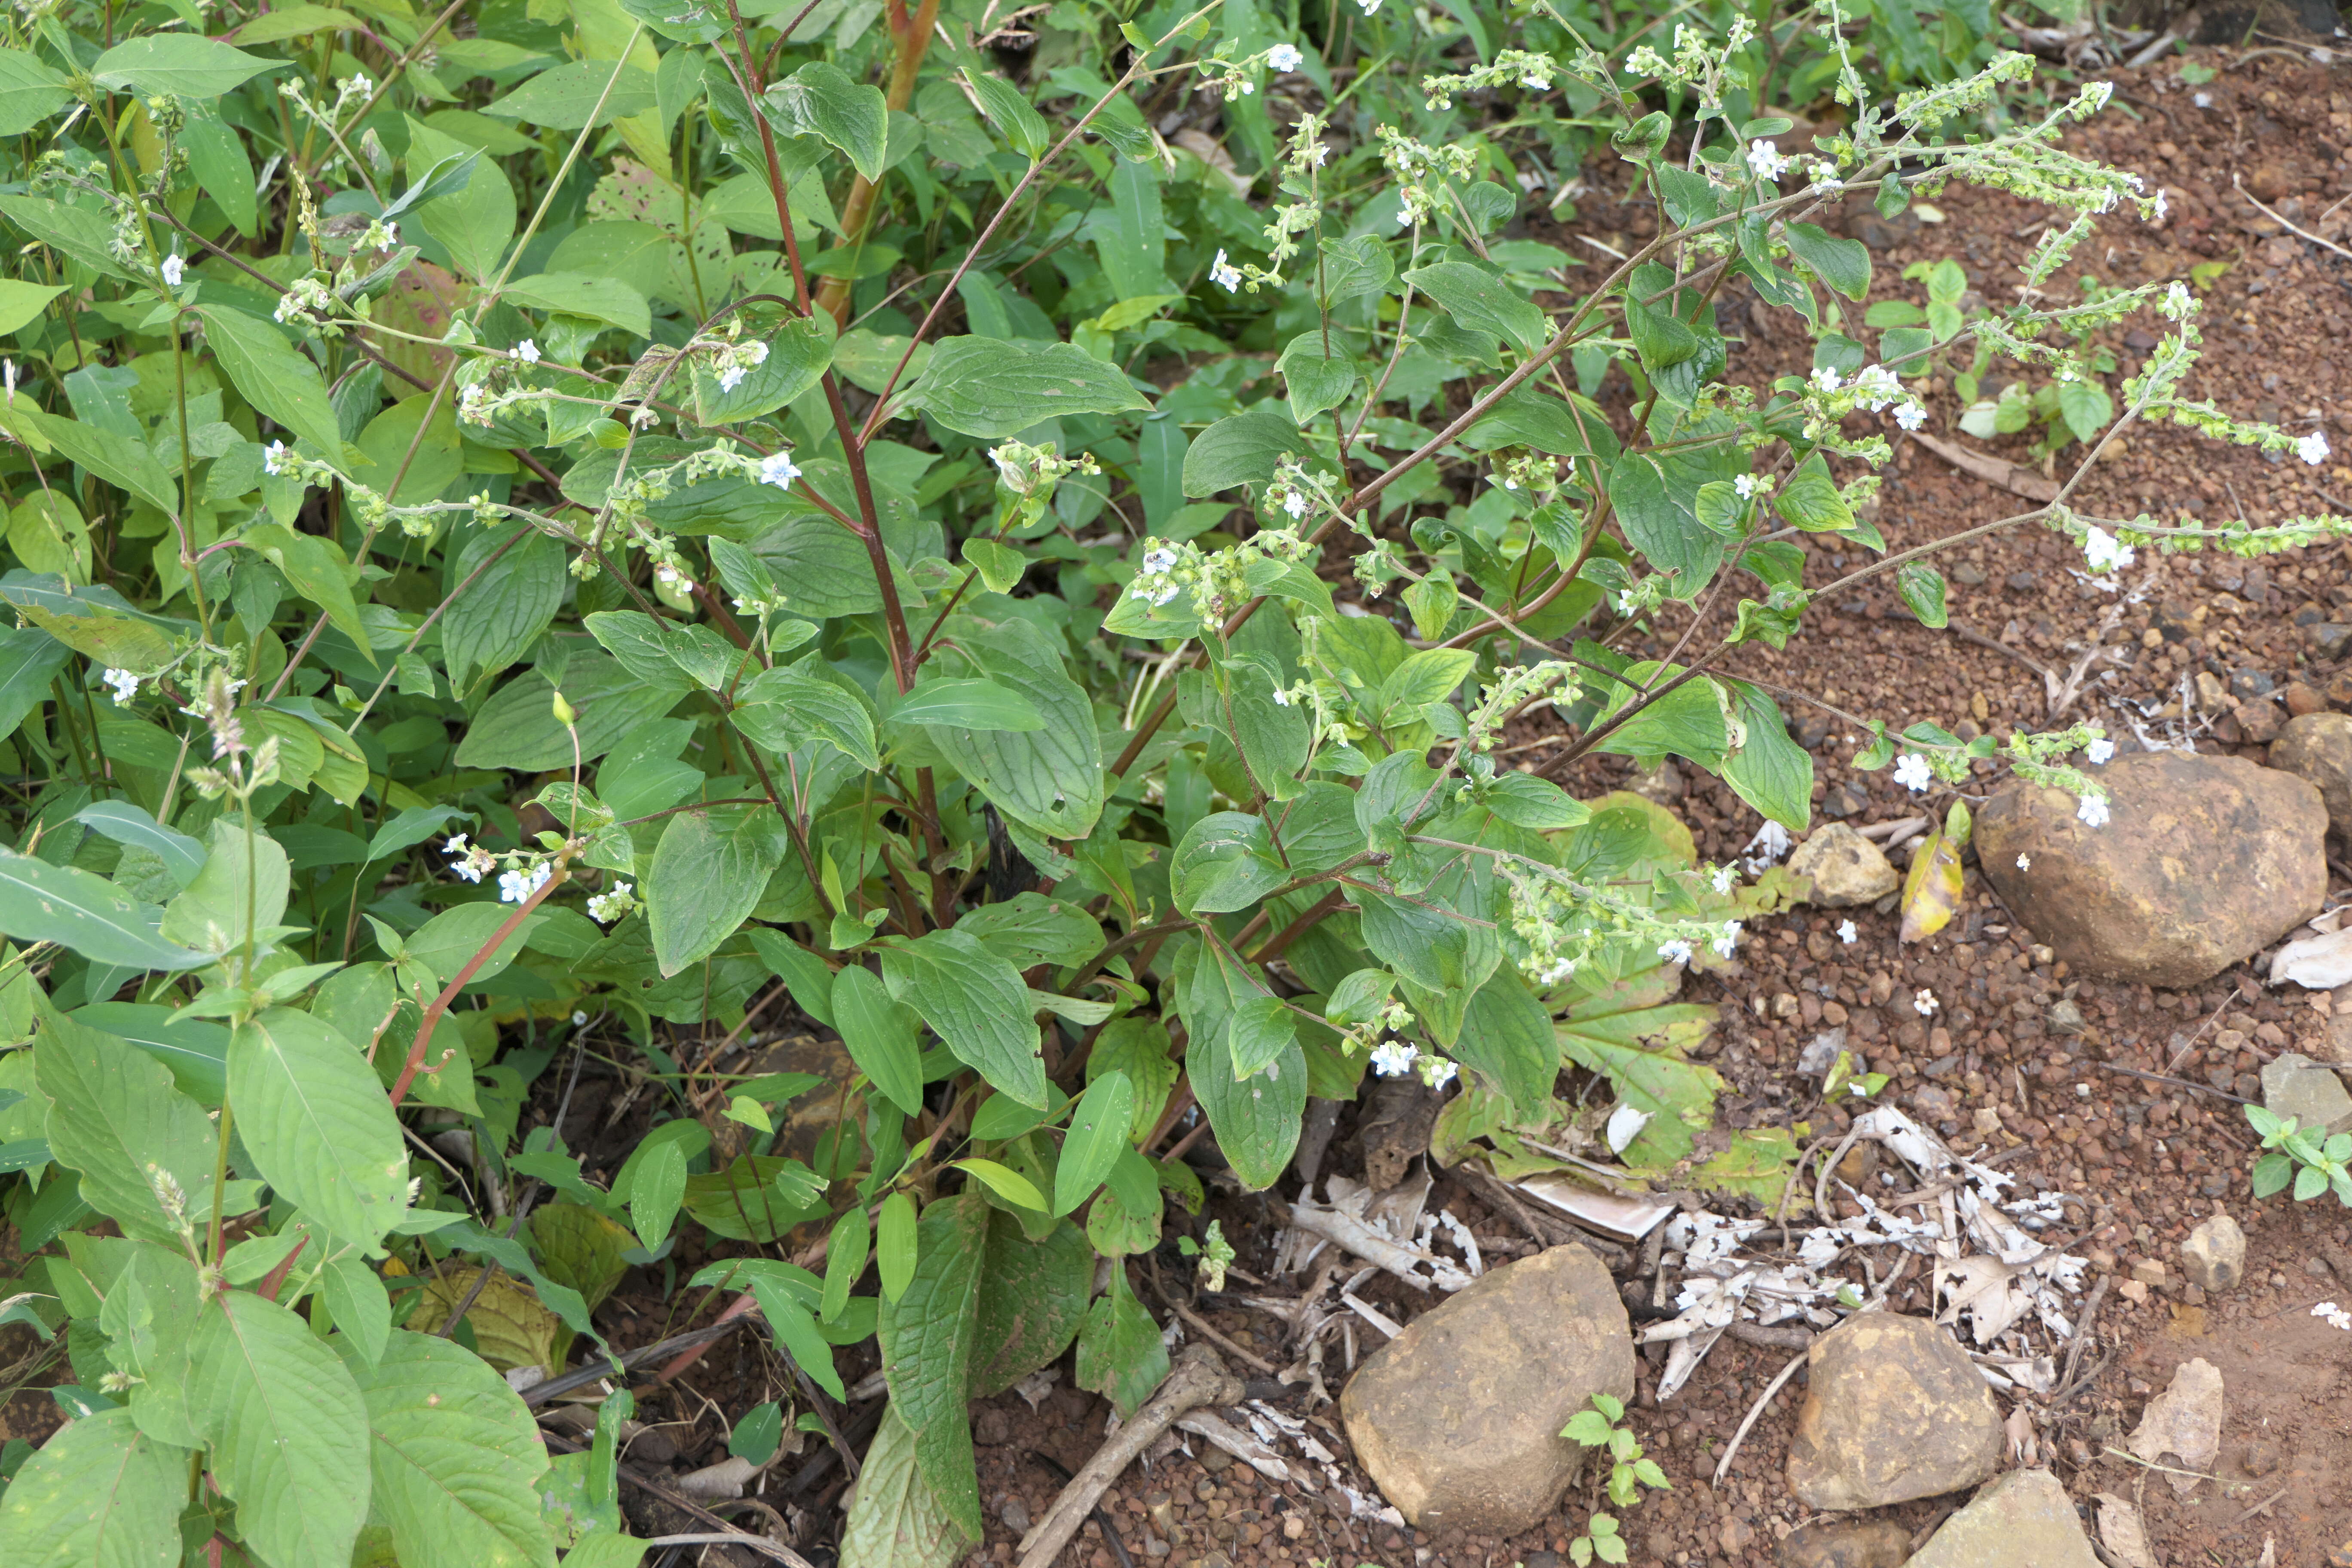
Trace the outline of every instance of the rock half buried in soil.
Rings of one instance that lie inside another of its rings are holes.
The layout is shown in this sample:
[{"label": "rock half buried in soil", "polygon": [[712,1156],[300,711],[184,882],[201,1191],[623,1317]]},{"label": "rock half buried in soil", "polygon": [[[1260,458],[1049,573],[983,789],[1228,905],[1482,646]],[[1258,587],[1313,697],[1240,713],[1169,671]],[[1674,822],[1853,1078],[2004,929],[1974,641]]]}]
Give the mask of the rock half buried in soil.
[{"label": "rock half buried in soil", "polygon": [[1793,853],[1788,867],[1792,875],[1811,878],[1812,889],[1808,901],[1826,908],[1844,908],[1871,903],[1900,889],[1900,877],[1879,847],[1843,823],[1830,822],[1818,826]]},{"label": "rock half buried in soil", "polygon": [[1981,1482],[1998,1468],[2001,1444],[2000,1418],[1985,1381],[1948,1331],[1926,1319],[1872,1310],[1858,1314],[1813,1343],[1809,1359],[1809,1386],[1790,1446],[1787,1473],[1790,1492],[1809,1507],[1837,1510],[1861,1510],[1950,1492]]},{"label": "rock half buried in soil", "polygon": [[2315,712],[2293,719],[2285,724],[2269,753],[2270,766],[2305,778],[2321,791],[2332,827],[2340,835],[2352,836],[2352,716],[2331,712]]},{"label": "rock half buried in soil", "polygon": [[1907,1568],[2099,1568],[2099,1564],[2062,1484],[2045,1469],[2011,1471],[1982,1489],[1968,1505],[1944,1523],[1918,1553],[1911,1558]]},{"label": "rock half buried in soil", "polygon": [[2081,822],[2073,793],[2020,783],[2001,791],[1981,814],[1976,834],[1980,862],[1991,885],[2016,916],[2075,970],[2098,977],[2174,988],[2199,984],[2257,951],[2318,910],[2326,896],[2326,811],[2318,790],[2301,778],[2242,760],[2167,752],[2122,756],[2098,771],[2110,794],[2110,820],[2097,827]]},{"label": "rock half buried in soil", "polygon": [[1780,1542],[1778,1560],[1780,1568],[1903,1568],[1909,1557],[1910,1531],[1890,1519],[1868,1521],[1816,1521],[1798,1528]]},{"label": "rock half buried in soil", "polygon": [[1341,1394],[1341,1415],[1356,1455],[1385,1497],[1422,1529],[1463,1528],[1496,1535],[1518,1534],[1541,1521],[1577,1472],[1584,1450],[1559,1434],[1595,1392],[1631,1401],[1634,1384],[1634,1356],[1626,1311],[1603,1265],[1581,1246],[1567,1244],[1498,1268],[1419,1318],[1366,1362]]}]

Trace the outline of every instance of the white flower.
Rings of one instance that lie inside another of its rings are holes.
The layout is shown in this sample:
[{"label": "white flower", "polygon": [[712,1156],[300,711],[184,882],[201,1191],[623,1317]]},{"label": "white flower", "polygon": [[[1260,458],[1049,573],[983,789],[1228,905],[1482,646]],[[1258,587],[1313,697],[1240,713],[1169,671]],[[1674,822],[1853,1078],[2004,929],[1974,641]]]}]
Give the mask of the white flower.
[{"label": "white flower", "polygon": [[2100,737],[2092,741],[2085,749],[2088,761],[2095,765],[2105,764],[2116,754],[2116,747],[2113,742]]},{"label": "white flower", "polygon": [[2167,318],[2177,321],[2189,312],[2194,307],[2194,299],[2185,283],[2174,280],[2158,308]]},{"label": "white flower", "polygon": [[744,379],[748,373],[745,368],[739,366],[730,366],[721,371],[717,380],[721,393],[732,392]]},{"label": "white flower", "polygon": [[2030,870],[2031,863],[2030,855],[2021,853],[2016,859],[2016,866],[2019,870],[2023,871]]},{"label": "white flower", "polygon": [[2095,827],[2105,826],[2109,820],[2109,808],[2107,801],[2100,795],[2084,795],[2079,798],[2077,814],[2078,819],[2086,825]]},{"label": "white flower", "polygon": [[552,864],[544,862],[530,870],[510,869],[501,873],[499,883],[501,902],[524,903],[547,882],[552,874]]},{"label": "white flower", "polygon": [[114,692],[113,700],[116,705],[127,705],[136,697],[141,679],[130,670],[110,667],[103,673],[102,679]]},{"label": "white flower", "polygon": [[2200,90],[2193,95],[2192,101],[2195,106],[2200,109],[2210,109],[2214,100],[2210,92]]},{"label": "white flower", "polygon": [[180,255],[174,254],[164,258],[161,264],[162,278],[167,287],[176,288],[182,285],[184,269],[184,259]]},{"label": "white flower", "polygon": [[1777,180],[1794,159],[1780,153],[1774,142],[1769,140],[1759,139],[1752,142],[1747,153],[1747,161],[1756,175],[1765,180]]},{"label": "white flower", "polygon": [[1370,1056],[1370,1064],[1381,1076],[1393,1078],[1402,1076],[1410,1070],[1419,1053],[1417,1047],[1410,1043],[1400,1041],[1385,1041],[1373,1047]]},{"label": "white flower", "polygon": [[2098,526],[2093,524],[2087,530],[2084,542],[2084,549],[2088,565],[2093,574],[2105,574],[2132,564],[2136,555],[2134,548],[2118,542],[2116,538]]},{"label": "white flower", "polygon": [[673,586],[683,592],[691,592],[695,585],[694,580],[682,572],[674,564],[665,563],[656,566],[655,575],[657,583]]},{"label": "white flower", "polygon": [[289,455],[285,443],[281,440],[272,442],[265,453],[264,465],[266,473],[274,476],[281,475],[286,471]]},{"label": "white flower", "polygon": [[1731,957],[1740,939],[1742,931],[1742,923],[1738,921],[1727,921],[1721,934],[1710,943],[1711,948],[1720,956],[1727,958]]},{"label": "white flower", "polygon": [[1937,1011],[1939,1004],[1931,990],[1922,988],[1916,992],[1913,1004],[1915,1011],[1923,1016],[1930,1016]]},{"label": "white flower", "polygon": [[1312,147],[1309,153],[1313,166],[1319,168],[1325,165],[1329,150],[1328,144],[1318,142]]},{"label": "white flower", "polygon": [[1369,16],[1376,13],[1380,7],[1382,0],[1357,0],[1364,15]]},{"label": "white flower", "polygon": [[755,340],[739,346],[737,353],[740,363],[754,367],[763,364],[769,354],[768,345],[763,342]]},{"label": "white flower", "polygon": [[583,1010],[575,1010],[571,1016],[572,1025],[576,1027],[584,1026],[588,1021],[588,1016]]},{"label": "white flower", "polygon": [[1299,69],[1303,58],[1300,50],[1292,44],[1283,42],[1267,50],[1266,62],[1271,69],[1282,73],[1295,72]]},{"label": "white flower", "polygon": [[1816,387],[1825,393],[1836,392],[1844,384],[1840,374],[1833,366],[1823,365],[1815,371],[1812,379]]},{"label": "white flower", "polygon": [[1286,512],[1294,520],[1302,519],[1307,514],[1311,504],[1308,497],[1303,490],[1293,489],[1285,493],[1282,503]]},{"label": "white flower", "polygon": [[1837,934],[1842,943],[1853,946],[1858,940],[1858,929],[1853,919],[1847,919],[1841,923],[1837,929]]},{"label": "white flower", "polygon": [[633,883],[618,882],[606,892],[590,897],[585,907],[590,916],[601,923],[611,923],[623,918],[634,910],[635,903],[633,894]]},{"label": "white flower", "polygon": [[1843,181],[1839,177],[1836,164],[1824,162],[1814,164],[1810,171],[1811,183],[1814,188],[1825,194],[1837,192],[1843,188]]},{"label": "white flower", "polygon": [[1736,881],[1736,871],[1730,865],[1716,868],[1711,876],[1711,882],[1715,891],[1719,894],[1728,894]]},{"label": "white flower", "polygon": [[1733,482],[1737,493],[1742,500],[1752,499],[1760,488],[1758,477],[1752,473],[1744,473],[1736,477]]},{"label": "white flower", "polygon": [[1693,948],[1689,942],[1680,939],[1672,939],[1658,945],[1656,951],[1659,957],[1668,963],[1688,963],[1693,956]]},{"label": "white flower", "polygon": [[1519,84],[1522,88],[1531,91],[1541,92],[1549,90],[1551,86],[1551,79],[1539,70],[1531,70],[1520,79]]},{"label": "white flower", "polygon": [[800,477],[801,471],[787,452],[778,452],[763,457],[760,468],[761,482],[782,489],[788,489],[793,481]]},{"label": "white flower", "polygon": [[1210,269],[1211,279],[1230,292],[1236,291],[1242,281],[1242,274],[1229,262],[1226,249],[1220,247]]},{"label": "white flower", "polygon": [[1747,867],[1751,875],[1759,874],[1785,857],[1793,846],[1793,840],[1788,829],[1778,822],[1768,819],[1743,848]]},{"label": "white flower", "polygon": [[1931,788],[1935,781],[1934,774],[1925,756],[1918,753],[1905,753],[1896,763],[1894,772],[1894,779],[1914,792],[1923,792]]},{"label": "white flower", "polygon": [[1902,396],[1903,391],[1899,378],[1884,365],[1870,365],[1858,374],[1851,384],[1859,403],[1874,413]]},{"label": "white flower", "polygon": [[18,381],[18,370],[16,363],[12,358],[0,363],[0,378],[5,378],[5,400],[12,406]]},{"label": "white flower", "polygon": [[1273,691],[1273,700],[1278,706],[1286,708],[1290,705],[1291,700],[1290,694],[1286,689],[1277,687]]},{"label": "white flower", "polygon": [[541,362],[541,354],[534,340],[526,338],[517,344],[511,352],[513,358],[524,363],[535,365]]},{"label": "white flower", "polygon": [[1433,1089],[1443,1089],[1455,1079],[1458,1070],[1455,1063],[1449,1059],[1433,1056],[1423,1056],[1418,1062],[1419,1074],[1425,1086]]},{"label": "white flower", "polygon": [[2167,192],[2159,187],[2153,199],[2153,215],[2152,221],[2160,223],[2166,218],[2168,207],[2168,200]]},{"label": "white flower", "polygon": [[1172,546],[1163,544],[1147,552],[1141,563],[1141,573],[1146,575],[1158,575],[1171,571],[1179,559],[1178,553]]},{"label": "white flower", "polygon": [[495,868],[496,860],[488,850],[478,845],[469,845],[466,834],[454,836],[445,843],[444,852],[453,862],[450,869],[454,875],[470,882],[478,883],[486,872]]},{"label": "white flower", "polygon": [[1927,412],[1923,406],[1915,402],[1904,404],[1895,410],[1895,416],[1899,426],[1907,431],[1916,431],[1923,426],[1927,418]]},{"label": "white flower", "polygon": [[2296,454],[2308,465],[2316,467],[2326,459],[2330,452],[2329,445],[2324,432],[2315,431],[2300,438],[2296,446]]}]

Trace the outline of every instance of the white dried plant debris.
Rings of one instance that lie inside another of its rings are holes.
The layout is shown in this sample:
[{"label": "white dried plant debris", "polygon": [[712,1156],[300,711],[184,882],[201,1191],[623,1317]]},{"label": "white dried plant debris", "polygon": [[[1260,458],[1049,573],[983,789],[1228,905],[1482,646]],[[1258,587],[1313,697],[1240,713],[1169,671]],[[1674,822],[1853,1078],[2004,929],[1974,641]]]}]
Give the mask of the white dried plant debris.
[{"label": "white dried plant debris", "polygon": [[1050,1394],[1059,1377],[1058,1367],[1049,1365],[1021,1379],[1013,1384],[1013,1391],[1024,1400],[1034,1411],[1039,1408]]},{"label": "white dried plant debris", "polygon": [[1784,1233],[1759,1219],[1733,1220],[1704,1210],[1677,1215],[1666,1228],[1667,1262],[1680,1273],[1675,1318],[1646,1328],[1643,1342],[1671,1344],[1658,1397],[1676,1393],[1723,1331],[1737,1321],[1769,1326],[1794,1319],[1824,1329],[1861,1306],[1893,1274],[1878,1262],[1886,1248],[1932,1260],[1938,1321],[1951,1325],[1967,1317],[1976,1344],[2010,1352],[1979,1359],[1990,1382],[2046,1394],[2054,1387],[2055,1361],[2023,1339],[2029,1318],[2062,1342],[2074,1332],[2066,1298],[2082,1290],[2086,1261],[2039,1241],[2035,1235],[2063,1220],[2064,1204],[2055,1195],[2011,1194],[2015,1177],[1956,1154],[1896,1108],[1880,1105],[1855,1121],[1854,1136],[1875,1142],[1912,1169],[1919,1200],[1894,1208],[1848,1187],[1862,1214]]}]

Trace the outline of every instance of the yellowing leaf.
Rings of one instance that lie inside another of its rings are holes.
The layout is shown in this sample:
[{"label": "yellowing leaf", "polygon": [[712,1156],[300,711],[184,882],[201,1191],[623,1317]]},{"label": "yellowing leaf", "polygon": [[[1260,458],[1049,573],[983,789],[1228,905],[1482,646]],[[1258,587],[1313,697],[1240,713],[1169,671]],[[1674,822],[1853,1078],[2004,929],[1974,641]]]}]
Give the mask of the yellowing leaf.
[{"label": "yellowing leaf", "polygon": [[1931,828],[1927,839],[1916,849],[1902,891],[1900,942],[1909,944],[1944,930],[1957,913],[1963,883],[1960,853],[1970,829],[1965,806],[1954,804],[1951,822],[1958,836],[1943,828]]}]

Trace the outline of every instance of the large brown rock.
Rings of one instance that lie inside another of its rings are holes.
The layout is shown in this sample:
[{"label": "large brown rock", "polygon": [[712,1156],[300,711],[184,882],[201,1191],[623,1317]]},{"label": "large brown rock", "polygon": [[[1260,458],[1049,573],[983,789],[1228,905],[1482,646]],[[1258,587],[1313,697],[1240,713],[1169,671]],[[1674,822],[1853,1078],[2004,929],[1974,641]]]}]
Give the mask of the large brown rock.
[{"label": "large brown rock", "polygon": [[1809,1507],[1834,1510],[1868,1509],[1954,1491],[1988,1479],[1997,1468],[2001,1449],[2001,1420],[1984,1380],[1948,1331],[1927,1319],[1867,1310],[1815,1341],[1809,1356],[1809,1386],[1790,1446],[1787,1472],[1790,1492]]},{"label": "large brown rock", "polygon": [[2317,911],[2325,898],[2326,812],[2318,790],[2304,779],[2241,759],[2165,752],[2121,756],[2097,772],[2109,792],[2109,821],[2095,826],[2081,821],[2074,794],[2020,782],[2000,793],[1979,816],[1976,837],[1981,868],[2011,910],[2075,970],[2090,976],[2169,987],[2196,985],[2256,952]]},{"label": "large brown rock", "polygon": [[2011,1470],[1979,1492],[1969,1504],[1947,1521],[1908,1564],[1906,1568],[2100,1568],[2078,1516],[2062,1484],[2045,1469]]},{"label": "large brown rock", "polygon": [[1559,1432],[1596,1392],[1630,1402],[1634,1385],[1634,1353],[1625,1310],[1603,1265],[1583,1247],[1569,1244],[1497,1268],[1419,1318],[1364,1363],[1341,1394],[1341,1415],[1356,1455],[1385,1497],[1420,1529],[1458,1527],[1495,1535],[1517,1534],[1541,1521],[1576,1475],[1585,1451]]},{"label": "large brown rock", "polygon": [[2289,721],[2269,750],[2270,766],[2306,779],[2321,792],[2331,826],[2340,835],[2352,836],[2352,716],[2324,711],[2309,713]]}]

